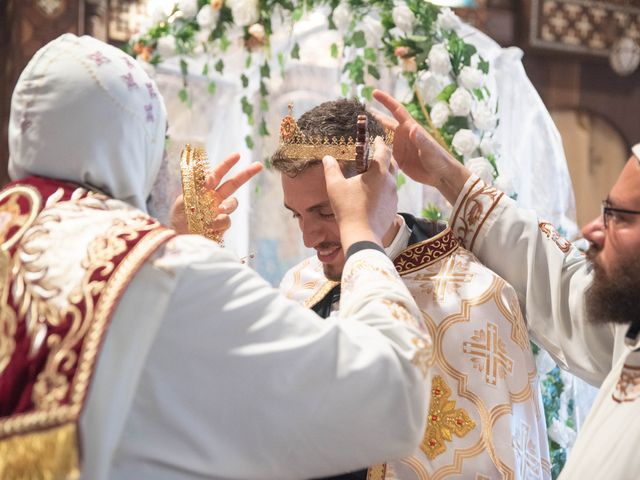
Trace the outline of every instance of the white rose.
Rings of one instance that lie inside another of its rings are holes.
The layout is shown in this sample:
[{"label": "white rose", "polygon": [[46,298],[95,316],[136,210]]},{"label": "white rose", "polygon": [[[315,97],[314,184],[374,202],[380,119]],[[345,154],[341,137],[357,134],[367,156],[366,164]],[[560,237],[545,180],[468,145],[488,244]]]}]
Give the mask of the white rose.
[{"label": "white rose", "polygon": [[446,122],[451,115],[451,111],[447,102],[439,101],[432,107],[430,115],[433,123],[436,128],[441,128]]},{"label": "white rose", "polygon": [[415,21],[415,17],[413,13],[409,7],[405,3],[401,3],[395,5],[392,11],[392,17],[394,22],[396,26],[406,34],[412,33]]},{"label": "white rose", "polygon": [[574,445],[576,438],[576,432],[572,429],[561,422],[557,419],[553,419],[552,423],[548,431],[549,438],[550,438],[557,443],[563,448],[570,448]]},{"label": "white rose", "polygon": [[484,79],[483,74],[480,70],[468,66],[464,66],[459,75],[458,78],[459,83],[465,88],[470,90],[475,89],[482,87]]},{"label": "white rose", "polygon": [[493,185],[498,189],[503,192],[508,196],[512,196],[516,193],[515,190],[512,179],[506,175],[501,174],[494,180]]},{"label": "white rose", "polygon": [[424,101],[429,105],[433,105],[436,101],[437,97],[449,82],[447,77],[436,75],[430,71],[424,71],[420,73],[417,84]]},{"label": "white rose", "polygon": [[346,31],[350,25],[352,20],[352,13],[346,3],[347,2],[341,2],[335,9],[333,12],[333,21],[339,31],[342,32]]},{"label": "white rose", "polygon": [[196,20],[199,26],[203,29],[210,29],[214,27],[217,22],[219,15],[219,10],[214,10],[210,4],[205,4],[200,10],[196,16]]},{"label": "white rose", "polygon": [[482,157],[475,157],[465,161],[465,165],[471,172],[475,174],[483,180],[487,185],[491,185],[493,178],[494,169],[490,162],[486,158]]},{"label": "white rose", "polygon": [[486,131],[490,131],[494,129],[496,125],[496,118],[490,106],[485,102],[480,102],[476,107],[473,113],[473,121],[475,126],[480,130]]},{"label": "white rose", "polygon": [[495,140],[491,137],[485,135],[480,143],[479,147],[483,155],[486,156],[494,154],[496,149]]},{"label": "white rose", "polygon": [[231,10],[234,21],[235,24],[242,27],[257,23],[260,17],[258,5],[258,0],[227,0],[226,4]]},{"label": "white rose", "polygon": [[[198,47],[202,48],[202,44],[207,42],[211,33],[211,30],[207,28],[202,28],[202,29],[195,33],[195,37],[194,37],[197,43],[196,48]],[[197,50],[200,51],[200,49]]]},{"label": "white rose", "polygon": [[431,50],[429,52],[427,62],[430,70],[435,74],[446,75],[450,72],[452,68],[448,50],[445,45],[441,43],[432,46]]},{"label": "white rose", "polygon": [[473,100],[471,94],[466,90],[462,88],[457,88],[451,96],[449,100],[450,107],[452,112],[454,116],[467,116],[471,111]]},{"label": "white rose", "polygon": [[361,25],[363,33],[364,33],[366,42],[368,46],[375,47],[379,45],[384,32],[384,28],[379,20],[368,14],[363,20]]},{"label": "white rose", "polygon": [[167,19],[167,15],[162,5],[157,4],[151,6],[148,10],[149,15],[152,25],[158,23]]},{"label": "white rose", "polygon": [[176,43],[176,38],[172,35],[167,35],[169,36],[162,37],[158,39],[156,48],[161,57],[165,59],[174,55],[175,55],[177,46]]},{"label": "white rose", "polygon": [[457,29],[461,24],[461,22],[459,18],[450,8],[446,7],[442,8],[436,20],[436,25],[438,29],[448,31]]},{"label": "white rose", "polygon": [[197,0],[178,0],[178,9],[183,12],[184,16],[188,18],[194,18],[198,12]]},{"label": "white rose", "polygon": [[478,145],[478,139],[472,131],[468,129],[460,129],[454,136],[452,141],[452,145],[457,152],[465,158],[470,156],[474,152]]}]

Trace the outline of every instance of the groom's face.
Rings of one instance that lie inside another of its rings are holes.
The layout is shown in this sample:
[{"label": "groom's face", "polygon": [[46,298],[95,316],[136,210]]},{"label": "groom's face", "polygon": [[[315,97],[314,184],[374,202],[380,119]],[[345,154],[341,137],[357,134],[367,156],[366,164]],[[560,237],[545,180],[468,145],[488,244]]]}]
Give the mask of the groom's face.
[{"label": "groom's face", "polygon": [[294,177],[290,177],[282,172],[281,176],[285,206],[297,221],[303,237],[303,241],[305,246],[316,250],[318,258],[323,265],[325,275],[328,279],[336,281],[340,280],[345,261],[340,239],[339,229],[328,197],[322,164],[318,164],[310,167]]}]

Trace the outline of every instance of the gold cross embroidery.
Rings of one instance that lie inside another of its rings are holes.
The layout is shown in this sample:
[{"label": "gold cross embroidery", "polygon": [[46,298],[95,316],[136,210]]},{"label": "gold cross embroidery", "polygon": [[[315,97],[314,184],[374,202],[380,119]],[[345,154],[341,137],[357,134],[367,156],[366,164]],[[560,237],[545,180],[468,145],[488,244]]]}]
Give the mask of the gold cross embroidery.
[{"label": "gold cross embroidery", "polygon": [[475,330],[471,340],[463,342],[463,352],[472,355],[471,360],[476,368],[481,372],[485,372],[485,381],[489,384],[496,385],[498,377],[505,378],[507,374],[512,372],[513,366],[513,360],[508,357],[504,343],[500,338],[498,334],[498,327],[493,323],[487,322],[487,330]]},{"label": "gold cross embroidery", "polygon": [[473,278],[473,274],[462,271],[463,272],[455,271],[462,266],[457,265],[454,258],[450,257],[444,263],[441,269],[436,273],[421,274],[416,276],[416,280],[424,282],[419,286],[426,287],[427,293],[433,293],[434,301],[440,302],[444,301],[446,294],[450,291],[456,291],[465,283],[470,282]]},{"label": "gold cross embroidery", "polygon": [[465,410],[461,408],[457,409],[455,400],[450,400],[451,390],[446,384],[443,378],[437,375],[432,379],[431,398],[427,426],[421,446],[422,450],[431,461],[446,450],[446,446],[445,441],[453,441],[453,434],[461,438],[470,432],[476,425]]}]

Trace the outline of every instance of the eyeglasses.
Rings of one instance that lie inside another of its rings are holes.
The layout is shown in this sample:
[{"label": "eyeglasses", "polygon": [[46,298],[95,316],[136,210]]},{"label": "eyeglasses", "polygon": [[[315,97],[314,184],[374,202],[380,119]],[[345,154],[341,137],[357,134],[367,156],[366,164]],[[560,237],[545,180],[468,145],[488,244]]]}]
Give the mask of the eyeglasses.
[{"label": "eyeglasses", "polygon": [[601,214],[603,218],[604,228],[607,229],[608,227],[609,219],[615,217],[616,214],[640,214],[640,211],[617,208],[611,207],[608,200],[603,200],[601,204]]}]

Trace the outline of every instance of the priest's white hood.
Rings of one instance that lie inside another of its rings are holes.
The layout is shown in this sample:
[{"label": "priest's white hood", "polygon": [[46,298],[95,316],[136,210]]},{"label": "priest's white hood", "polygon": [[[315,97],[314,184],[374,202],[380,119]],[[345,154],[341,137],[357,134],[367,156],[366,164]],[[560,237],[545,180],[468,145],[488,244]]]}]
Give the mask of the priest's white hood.
[{"label": "priest's white hood", "polygon": [[111,196],[146,211],[146,200],[150,193],[162,161],[166,123],[165,106],[154,82],[134,59],[120,50],[88,36],[78,37],[72,34],[64,34],[46,45],[35,54],[20,76],[12,97],[9,130],[9,174],[14,181],[33,174],[63,180],[96,188]]}]

